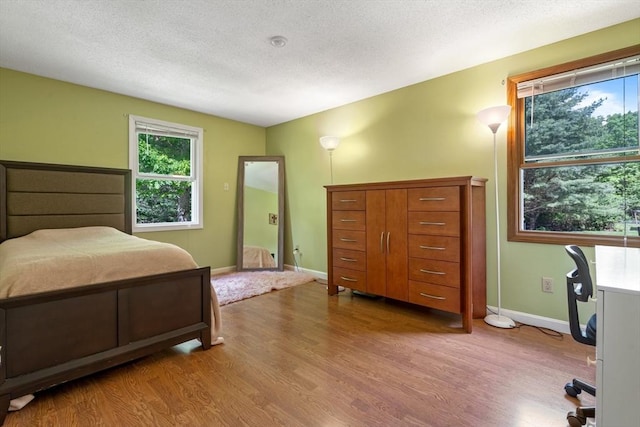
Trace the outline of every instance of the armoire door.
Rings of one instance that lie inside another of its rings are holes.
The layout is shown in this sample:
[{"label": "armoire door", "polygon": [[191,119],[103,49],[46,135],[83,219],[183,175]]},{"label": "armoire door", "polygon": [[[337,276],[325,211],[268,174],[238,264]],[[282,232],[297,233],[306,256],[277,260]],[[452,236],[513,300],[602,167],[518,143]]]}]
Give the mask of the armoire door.
[{"label": "armoire door", "polygon": [[367,292],[404,301],[408,301],[408,260],[407,237],[407,189],[402,189],[392,190],[368,190],[366,194],[367,284]]},{"label": "armoire door", "polygon": [[395,189],[393,190],[386,190],[385,194],[386,202],[386,226],[387,234],[385,243],[387,256],[386,263],[386,270],[387,274],[386,281],[386,296],[403,301],[408,301],[408,254],[407,235],[408,231],[407,208],[407,189]]},{"label": "armoire door", "polygon": [[385,190],[370,190],[366,192],[366,241],[367,273],[367,292],[373,294],[386,296],[386,256],[385,243],[386,232],[385,209]]}]

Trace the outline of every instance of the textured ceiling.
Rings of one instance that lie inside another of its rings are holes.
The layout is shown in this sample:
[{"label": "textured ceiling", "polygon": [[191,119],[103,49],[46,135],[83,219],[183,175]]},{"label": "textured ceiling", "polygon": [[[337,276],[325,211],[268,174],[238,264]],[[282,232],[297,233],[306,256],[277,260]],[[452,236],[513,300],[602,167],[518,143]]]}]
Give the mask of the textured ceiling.
[{"label": "textured ceiling", "polygon": [[[145,0],[0,0],[0,66],[263,126],[274,125],[588,32],[640,17],[640,1],[634,0]],[[277,34],[288,38],[287,46],[274,48],[268,40]]]}]

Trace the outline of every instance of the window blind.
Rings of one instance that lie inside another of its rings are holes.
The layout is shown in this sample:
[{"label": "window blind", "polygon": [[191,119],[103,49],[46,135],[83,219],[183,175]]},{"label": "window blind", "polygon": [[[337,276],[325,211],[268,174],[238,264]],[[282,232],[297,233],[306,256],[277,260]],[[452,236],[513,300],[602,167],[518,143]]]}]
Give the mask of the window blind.
[{"label": "window blind", "polygon": [[198,138],[199,134],[196,130],[191,130],[187,128],[176,128],[160,124],[141,121],[135,121],[135,129],[136,133],[150,134],[154,135],[171,137],[186,138]]},{"label": "window blind", "polygon": [[517,86],[517,94],[518,98],[522,98],[583,85],[595,83],[622,77],[640,74],[640,55],[606,63],[541,78],[518,83]]}]

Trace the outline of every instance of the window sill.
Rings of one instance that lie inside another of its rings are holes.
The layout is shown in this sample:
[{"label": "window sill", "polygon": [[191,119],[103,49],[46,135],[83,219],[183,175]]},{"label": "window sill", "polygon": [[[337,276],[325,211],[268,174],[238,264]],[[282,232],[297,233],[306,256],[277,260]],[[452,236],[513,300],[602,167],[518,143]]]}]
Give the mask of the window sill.
[{"label": "window sill", "polygon": [[640,247],[640,236],[628,235],[626,237],[620,236],[592,235],[587,235],[580,233],[537,232],[533,231],[521,231],[514,233],[509,233],[507,241],[545,244],[555,244],[560,245],[575,244],[585,246],[593,246],[598,245],[626,247]]},{"label": "window sill", "polygon": [[188,223],[172,224],[166,223],[168,224],[154,224],[132,225],[132,233],[156,232],[163,231],[181,231],[197,229],[202,229],[204,224],[198,223]]}]

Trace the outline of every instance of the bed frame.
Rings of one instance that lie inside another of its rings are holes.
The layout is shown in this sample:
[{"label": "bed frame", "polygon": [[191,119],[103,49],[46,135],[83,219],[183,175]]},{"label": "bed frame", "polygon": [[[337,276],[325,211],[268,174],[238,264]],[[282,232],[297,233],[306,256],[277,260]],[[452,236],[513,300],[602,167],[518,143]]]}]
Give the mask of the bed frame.
[{"label": "bed frame", "polygon": [[[10,400],[31,393],[139,358],[192,339],[199,339],[204,350],[211,347],[211,302],[210,267],[196,269],[73,288],[0,300],[0,425],[6,417]],[[63,228],[98,225],[109,226],[131,234],[131,175],[129,170],[0,161],[0,241],[21,236],[42,228]]]}]

